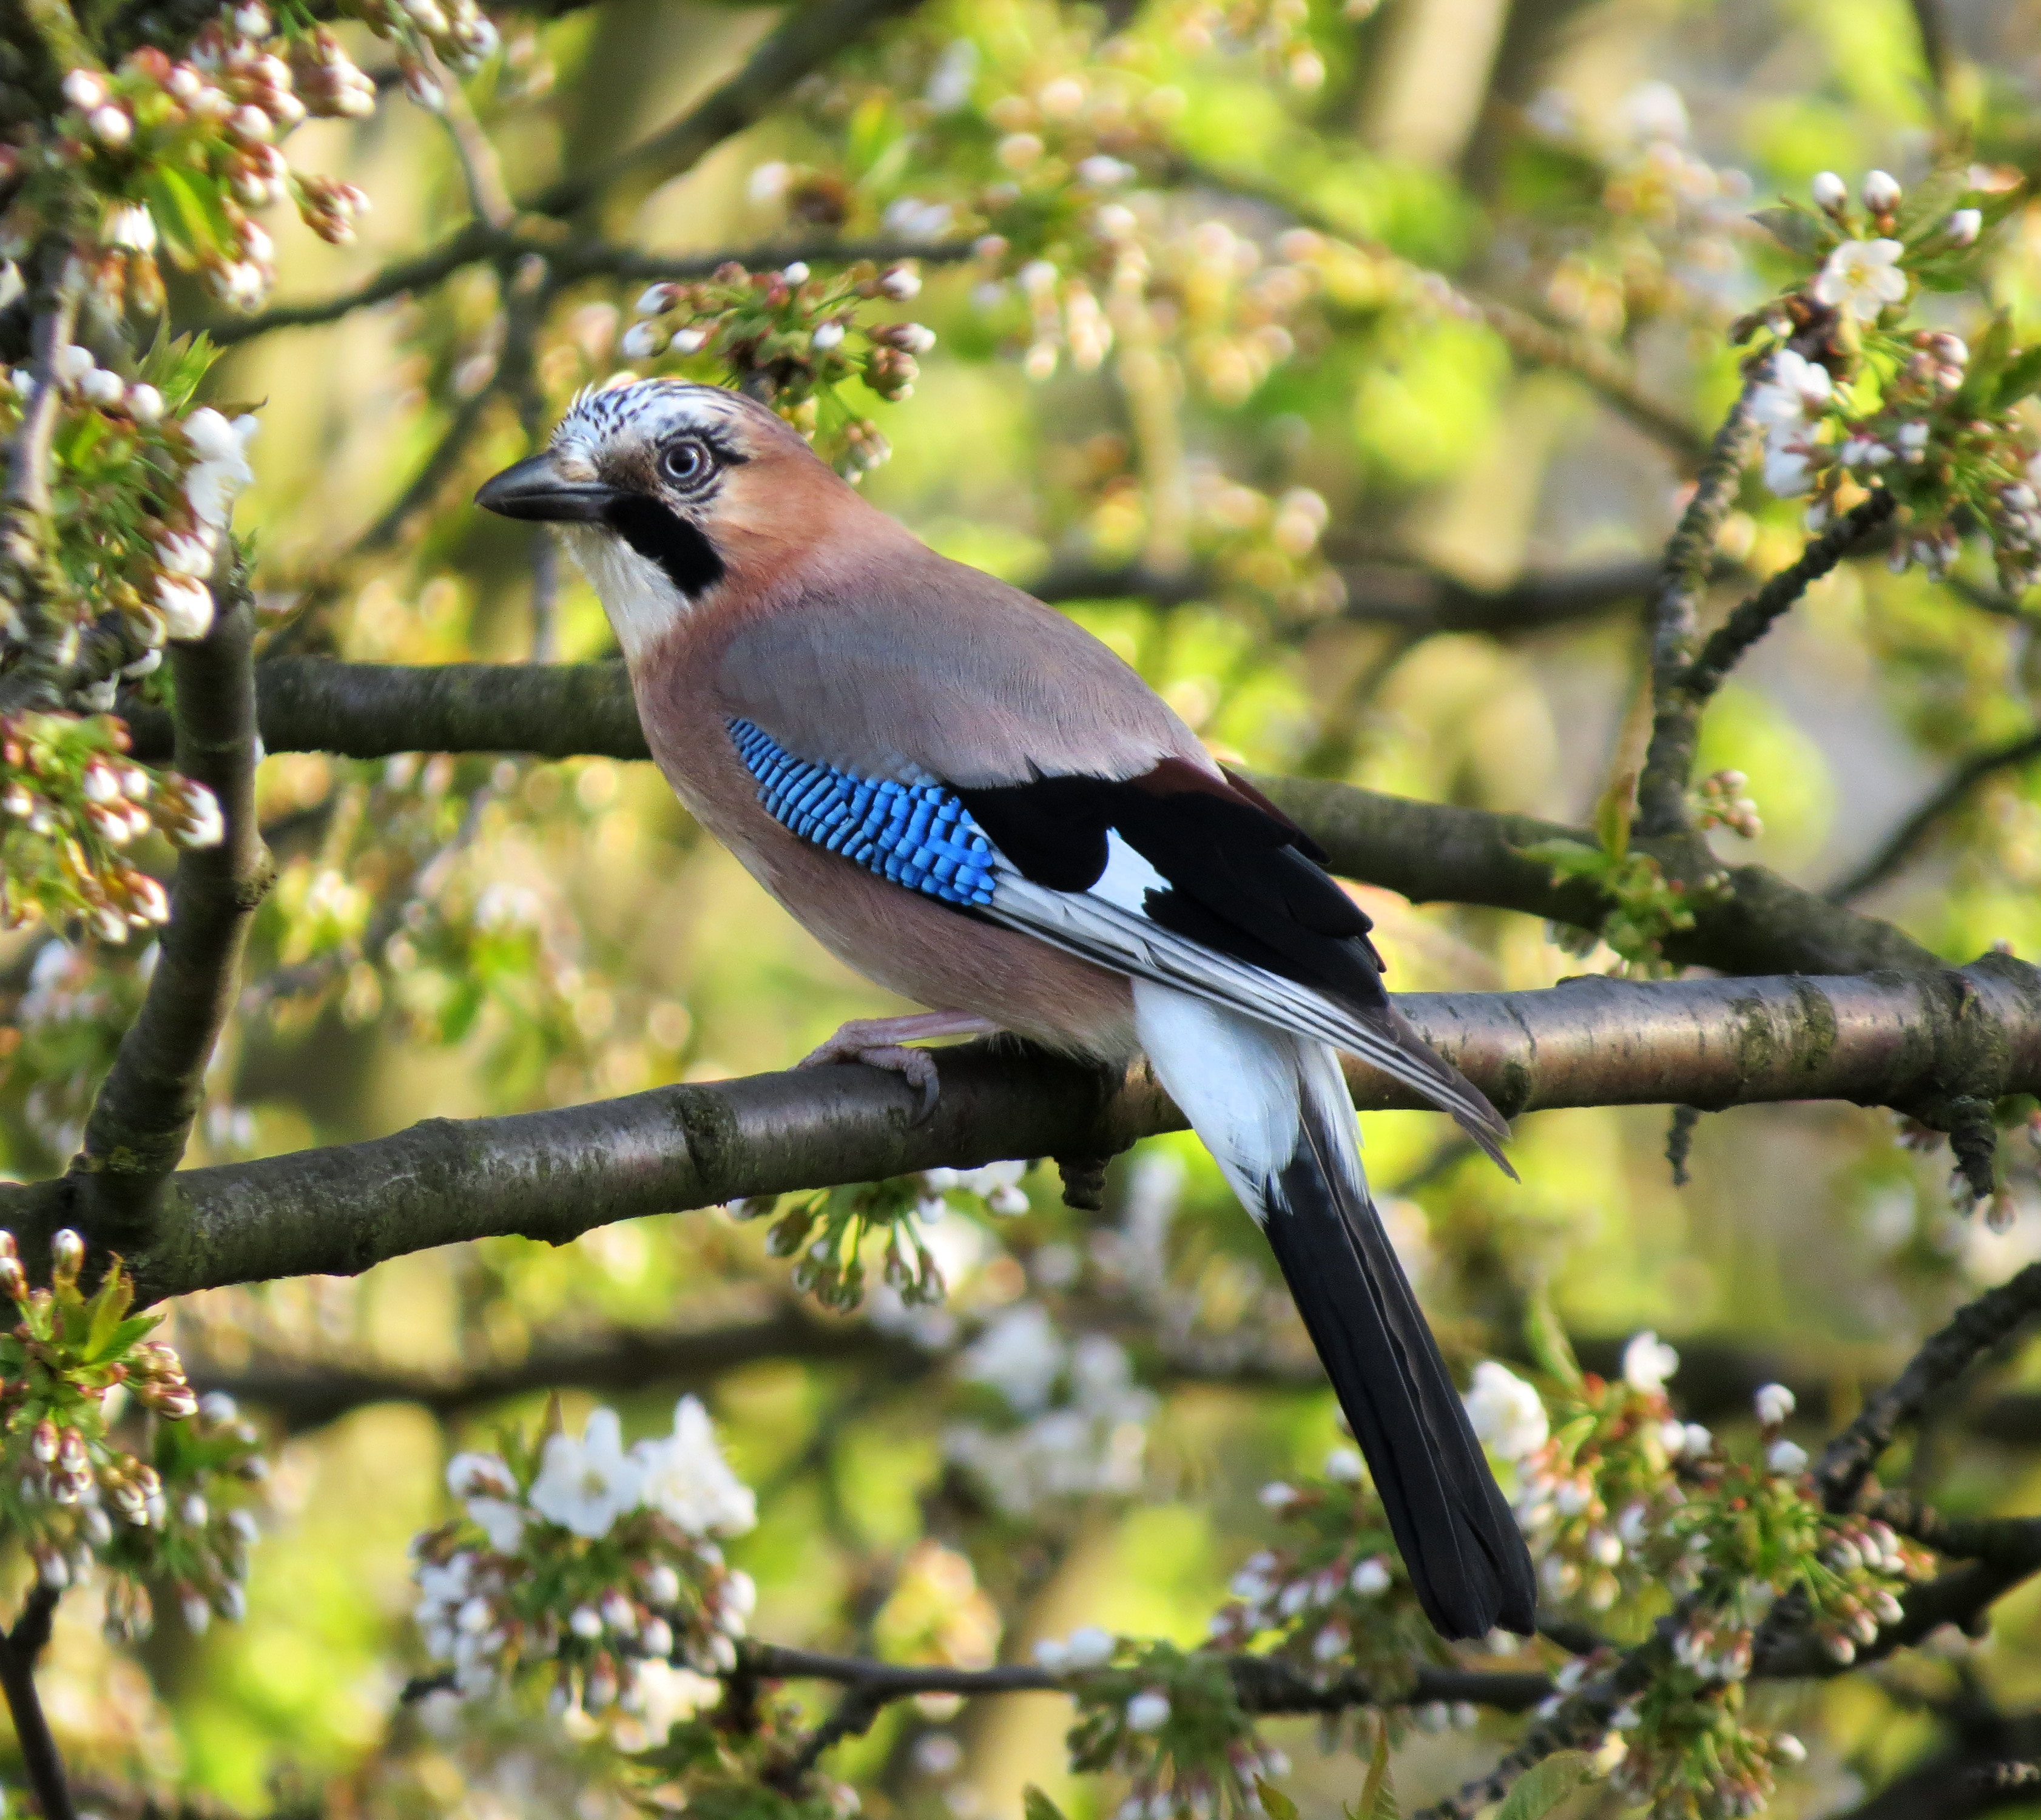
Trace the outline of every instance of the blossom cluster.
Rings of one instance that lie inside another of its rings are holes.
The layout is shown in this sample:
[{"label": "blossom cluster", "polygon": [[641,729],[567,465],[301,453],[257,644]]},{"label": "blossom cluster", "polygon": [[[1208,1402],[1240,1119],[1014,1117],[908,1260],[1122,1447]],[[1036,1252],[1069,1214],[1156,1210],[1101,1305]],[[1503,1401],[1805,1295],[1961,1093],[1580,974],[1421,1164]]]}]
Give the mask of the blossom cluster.
[{"label": "blossom cluster", "polygon": [[[87,216],[97,223],[90,254],[93,282],[112,305],[125,300],[154,315],[164,307],[158,251],[203,274],[216,296],[233,308],[253,309],[267,296],[275,277],[273,242],[250,213],[290,196],[308,226],[328,241],[347,242],[368,199],[352,184],[293,172],[277,143],[309,114],[357,119],[374,111],[375,88],[330,30],[287,10],[282,34],[265,0],[231,0],[177,49],[144,44],[110,71],[82,66],[68,71],[61,86],[64,108],[41,136],[0,148],[0,177],[21,180],[6,221],[11,238],[26,245],[47,225]],[[394,43],[414,97],[435,107],[441,101],[434,55],[468,68],[494,48],[495,29],[470,0],[358,0],[343,9]]]},{"label": "blossom cluster", "polygon": [[[1784,1433],[1795,1402],[1785,1386],[1766,1384],[1753,1399],[1760,1434],[1754,1456],[1733,1453],[1705,1429],[1680,1421],[1665,1391],[1679,1356],[1653,1334],[1643,1333],[1627,1347],[1621,1379],[1611,1383],[1581,1370],[1561,1340],[1542,1349],[1554,1386],[1548,1395],[1493,1360],[1478,1368],[1467,1399],[1471,1417],[1493,1456],[1516,1475],[1516,1512],[1550,1597],[1580,1600],[1604,1627],[1642,1635],[1670,1597],[1678,1601],[1672,1621],[1659,1620],[1665,1663],[1610,1720],[1622,1749],[1612,1780],[1629,1801],[1649,1806],[1655,1820],[1724,1820],[1757,1811],[1770,1794],[1777,1768],[1799,1759],[1798,1741],[1748,1724],[1742,1687],[1752,1669],[1757,1627],[1783,1609],[1841,1664],[1901,1616],[1899,1595],[1932,1569],[1932,1557],[1873,1518],[1827,1512],[1814,1492],[1805,1451]],[[1567,1665],[1543,1715],[1554,1716],[1600,1669],[1591,1657]]]},{"label": "blossom cluster", "polygon": [[1000,1312],[959,1358],[957,1372],[965,1381],[995,1391],[1003,1407],[981,1419],[953,1422],[944,1433],[945,1456],[981,1486],[998,1509],[1009,1517],[1022,1517],[1052,1499],[1128,1494],[1139,1487],[1154,1396],[1135,1382],[1127,1353],[1114,1339],[1097,1334],[1067,1342],[1040,1303],[1027,1302]]},{"label": "blossom cluster", "polygon": [[128,737],[124,724],[110,718],[25,713],[0,719],[0,921],[13,927],[39,912],[54,926],[76,915],[103,941],[123,943],[132,929],[150,929],[168,920],[169,899],[155,878],[135,864],[126,850],[132,841],[154,830],[185,849],[216,845],[224,831],[218,803],[204,786],[170,773],[149,769],[126,759]]},{"label": "blossom cluster", "polygon": [[[1531,132],[1521,152],[1545,180],[1539,214],[1509,224],[1519,256],[1531,264],[1545,304],[1558,319],[1611,342],[1649,320],[1706,311],[1720,318],[1747,280],[1742,247],[1751,185],[1745,172],[1712,164],[1696,148],[1685,101],[1670,84],[1653,80],[1631,90],[1605,118],[1587,118],[1565,92],[1549,90],[1535,99],[1526,116]],[[1569,205],[1553,207],[1555,192]]]},{"label": "blossom cluster", "polygon": [[730,261],[704,281],[651,285],[637,301],[637,321],[624,334],[620,351],[633,361],[715,359],[740,382],[765,383],[776,408],[811,438],[822,430],[843,471],[853,479],[883,462],[890,451],[875,425],[845,402],[837,388],[855,379],[880,399],[895,402],[910,395],[918,372],[916,357],[934,345],[933,332],[914,322],[876,323],[860,319],[860,305],[909,300],[918,294],[921,282],[913,265],[856,262],[837,273],[818,276],[799,261],[776,271],[753,273]]},{"label": "blossom cluster", "polygon": [[248,1551],[257,1533],[240,1488],[262,1479],[266,1467],[254,1431],[241,1424],[230,1400],[195,1396],[174,1349],[147,1338],[162,1317],[132,1312],[134,1283],[114,1257],[90,1295],[79,1285],[86,1250],[78,1234],[63,1230],[52,1238],[50,1286],[32,1289],[11,1234],[0,1231],[0,1292],[15,1304],[18,1323],[0,1339],[0,1521],[22,1544],[43,1586],[58,1591],[90,1576],[97,1564],[109,1571],[105,1620],[110,1634],[128,1639],[147,1633],[153,1616],[148,1582],[170,1583],[192,1627],[202,1629],[212,1613],[240,1616]]},{"label": "blossom cluster", "polygon": [[1301,1487],[1280,1482],[1263,1487],[1260,1501],[1292,1540],[1250,1556],[1230,1582],[1231,1599],[1211,1621],[1213,1643],[1231,1650],[1260,1646],[1320,1685],[1356,1669],[1387,1696],[1408,1685],[1417,1665],[1437,1653],[1436,1637],[1423,1615],[1389,1529],[1387,1517],[1357,1450],[1341,1445],[1328,1457],[1321,1482]]},{"label": "blossom cluster", "polygon": [[[868,1278],[864,1253],[868,1239],[882,1242],[882,1281],[910,1309],[940,1302],[946,1289],[940,1269],[921,1230],[945,1218],[954,1201],[1009,1218],[1028,1211],[1028,1197],[1019,1185],[1027,1166],[1005,1162],[971,1171],[939,1169],[875,1183],[842,1186],[799,1198],[775,1220],[768,1234],[767,1248],[771,1256],[795,1258],[794,1285],[831,1309],[846,1313],[862,1303]],[[734,1216],[749,1222],[777,1210],[781,1197],[773,1196],[736,1203],[730,1209]]]},{"label": "blossom cluster", "polygon": [[1761,838],[1764,826],[1755,801],[1746,794],[1749,780],[1745,773],[1726,769],[1706,776],[1694,787],[1690,797],[1697,826],[1704,830],[1714,826],[1722,826],[1748,840]]},{"label": "blossom cluster", "polygon": [[1796,285],[1740,326],[1745,336],[1762,329],[1772,345],[1753,362],[1751,413],[1764,429],[1765,484],[1781,498],[1809,498],[1808,523],[1814,529],[1875,488],[1890,492],[1902,511],[1890,561],[1897,571],[1917,563],[1939,578],[1955,563],[1968,531],[1986,532],[2004,586],[2020,592],[2041,572],[2041,433],[2013,408],[2041,385],[2041,351],[2016,349],[2006,318],[1994,319],[1974,346],[1948,329],[1907,329],[1905,319],[1919,291],[1959,288],[1970,280],[1988,228],[2010,205],[2012,193],[1976,190],[1968,173],[1940,173],[1909,193],[1886,172],[1872,171],[1855,197],[1833,172],[1816,178],[1814,208],[1789,204],[1760,216],[1804,265]]},{"label": "blossom cluster", "polygon": [[700,1402],[689,1396],[677,1404],[671,1435],[624,1448],[616,1412],[598,1408],[577,1437],[556,1426],[536,1445],[513,1438],[501,1453],[461,1453],[449,1463],[447,1482],[462,1513],[414,1543],[420,1598],[415,1613],[429,1656],[446,1665],[453,1688],[464,1696],[479,1697],[516,1678],[551,1675],[555,1710],[633,1711],[642,1702],[640,1674],[645,1663],[677,1662],[704,1674],[730,1670],[756,1597],[750,1576],[727,1566],[714,1536],[742,1534],[756,1523],[756,1499],[727,1466]]},{"label": "blossom cluster", "polygon": [[[1067,1739],[1071,1768],[1080,1772],[1115,1771],[1128,1780],[1131,1789],[1114,1820],[1215,1820],[1226,1815],[1265,1816],[1258,1784],[1288,1772],[1288,1758],[1259,1740],[1249,1715],[1242,1709],[1227,1659],[1209,1651],[1185,1651],[1167,1643],[1104,1639],[1101,1632],[1074,1633],[1055,1665],[1062,1669],[1079,1714]],[[1101,1643],[1110,1652],[1098,1659]]]}]

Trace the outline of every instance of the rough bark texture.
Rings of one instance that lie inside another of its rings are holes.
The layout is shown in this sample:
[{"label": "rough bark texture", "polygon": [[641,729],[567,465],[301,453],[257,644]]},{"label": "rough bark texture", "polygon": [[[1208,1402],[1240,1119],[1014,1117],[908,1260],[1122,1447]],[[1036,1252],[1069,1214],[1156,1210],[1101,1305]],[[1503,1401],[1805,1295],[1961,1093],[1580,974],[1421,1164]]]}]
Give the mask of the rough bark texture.
[{"label": "rough bark texture", "polygon": [[[915,1096],[896,1076],[850,1065],[663,1089],[570,1108],[467,1121],[431,1120],[386,1139],[182,1173],[171,1178],[152,1238],[133,1260],[145,1294],[153,1299],[223,1284],[313,1273],[353,1274],[387,1257],[460,1240],[511,1233],[560,1242],[602,1223],[766,1194],[1013,1158],[1108,1155],[1181,1120],[1143,1069],[1117,1080],[1009,1045],[977,1044],[942,1052],[942,1098],[933,1118],[914,1124]],[[1993,956],[1958,972],[1650,982],[1582,979],[1543,992],[1407,995],[1400,1002],[1417,1028],[1509,1114],[1556,1107],[1673,1102],[1705,1106],[1819,1097],[1908,1108],[2041,1089],[2041,973],[2009,957]],[[40,1256],[51,1230],[81,1218],[73,1178],[0,1191],[0,1219]],[[1409,1092],[1353,1063],[1349,1079],[1364,1108],[1414,1105]]]},{"label": "rough bark texture", "polygon": [[224,831],[218,845],[181,854],[158,959],[140,1012],[123,1036],[112,1070],[94,1102],[73,1171],[84,1219],[109,1242],[132,1246],[141,1236],[156,1189],[181,1158],[202,1101],[205,1068],[237,999],[240,960],[251,921],[271,879],[271,866],[254,815],[255,701],[250,661],[254,622],[252,603],[238,568],[219,586],[219,611],[206,638],[171,648],[177,703],[174,757],[178,772],[211,790],[219,801]]}]

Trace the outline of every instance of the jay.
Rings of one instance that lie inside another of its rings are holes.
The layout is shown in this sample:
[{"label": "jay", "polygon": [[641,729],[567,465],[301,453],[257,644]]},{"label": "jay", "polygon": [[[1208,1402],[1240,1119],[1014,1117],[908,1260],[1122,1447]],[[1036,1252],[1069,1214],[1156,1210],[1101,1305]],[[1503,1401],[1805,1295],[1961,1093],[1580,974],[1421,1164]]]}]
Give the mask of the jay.
[{"label": "jay", "polygon": [[1368,919],[1321,867],[1326,856],[1248,784],[1215,763],[1179,717],[1106,646],[1028,594],[933,551],[856,493],[765,407],[716,387],[648,380],[582,394],[544,451],[490,479],[476,503],[507,517],[553,522],[599,595],[622,649],[650,751],[684,804],[826,948],[929,1014],[851,1023],[808,1061],[857,1060],[898,1071],[933,1105],[934,1064],[914,1040],[1005,1032],[1108,1064],[1146,1057],[1266,1237],[1369,1467],[1422,1608],[1448,1639],[1532,1628],[1536,1586],[1526,1549],[1370,1197],[1337,1051],[1350,1051],[1447,1111],[1497,1161],[1507,1128],[1483,1094],[1426,1047],[1385,994]]}]

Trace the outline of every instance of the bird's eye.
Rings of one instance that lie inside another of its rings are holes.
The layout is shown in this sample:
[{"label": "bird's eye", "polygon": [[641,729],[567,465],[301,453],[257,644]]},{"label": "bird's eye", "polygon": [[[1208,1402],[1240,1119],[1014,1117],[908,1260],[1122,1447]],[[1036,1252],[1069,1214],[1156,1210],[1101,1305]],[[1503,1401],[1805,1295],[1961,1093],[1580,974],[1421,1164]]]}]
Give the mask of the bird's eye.
[{"label": "bird's eye", "polygon": [[677,440],[665,446],[659,460],[665,477],[678,486],[687,486],[697,483],[705,477],[712,465],[711,456],[704,444],[698,439],[689,437]]}]

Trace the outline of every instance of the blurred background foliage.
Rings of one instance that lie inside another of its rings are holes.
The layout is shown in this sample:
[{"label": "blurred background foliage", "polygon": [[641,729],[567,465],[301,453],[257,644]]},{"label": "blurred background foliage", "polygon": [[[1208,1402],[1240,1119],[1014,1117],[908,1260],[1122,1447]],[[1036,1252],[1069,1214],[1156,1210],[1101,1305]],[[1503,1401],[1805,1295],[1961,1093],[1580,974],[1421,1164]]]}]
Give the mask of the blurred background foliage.
[{"label": "blurred background foliage", "polygon": [[[1028,173],[1110,91],[1123,113],[1098,130],[1166,300],[1137,325],[1075,251],[1044,277],[994,248],[929,261],[910,315],[937,331],[910,399],[858,401],[893,447],[868,493],[947,552],[1055,593],[1227,755],[1427,798],[1580,822],[1641,745],[1639,588],[1540,621],[1506,590],[1648,564],[1676,519],[1694,447],[1735,390],[1728,322],[1772,292],[1783,257],[1746,216],[1824,170],[1917,177],[1948,155],[2009,182],[2041,160],[2041,9],[2031,0],[929,0],[672,185],[606,191],[578,227],[676,257],[729,254],[758,269],[839,228],[849,241],[978,239],[982,200],[1051,212],[1091,180]],[[604,1229],[559,1250],[507,1238],[385,1263],[364,1276],[204,1292],[176,1307],[173,1330],[195,1382],[233,1387],[279,1444],[246,1623],[192,1636],[172,1620],[131,1656],[101,1643],[90,1594],[67,1604],[45,1683],[85,1799],[139,1783],[241,1812],[499,1817],[621,1812],[614,1761],[559,1730],[397,1704],[417,1666],[408,1541],[444,1516],[447,1456],[539,1416],[554,1381],[574,1425],[599,1391],[634,1435],[662,1430],[678,1389],[700,1391],[761,1514],[729,1555],[757,1580],[761,1638],[978,1664],[1089,1624],[1192,1644],[1272,1524],[1256,1488],[1320,1467],[1335,1417],[1266,1256],[1196,1144],[1162,1139],[1115,1164],[1104,1215],[1074,1214],[1037,1173],[1019,1215],[960,1207],[927,1233],[950,1291],[936,1310],[879,1293],[845,1318],[801,1303],[756,1226],[704,1213]],[[279,883],[261,914],[243,1010],[213,1066],[196,1163],[788,1066],[846,1018],[896,1008],[829,959],[691,824],[649,766],[437,757],[376,764],[280,754],[259,780]],[[1522,1124],[1509,1185],[1427,1116],[1370,1117],[1370,1164],[1423,1297],[1455,1361],[1520,1357],[1526,1299],[1542,1290],[1593,1364],[1646,1326],[1683,1349],[1675,1404],[1734,1432],[1757,1382],[1795,1384],[1810,1440],[1964,1294],[2041,1254],[2041,1187],[2020,1156],[2002,1231],[1950,1211],[1944,1158],[1909,1150],[1889,1116],[1825,1105],[1744,1109],[1701,1121],[1685,1189],[1671,1185],[1661,1112],[1553,1112]],[[430,292],[233,345],[210,395],[262,404],[242,530],[255,533],[267,647],[406,662],[601,658],[613,649],[593,594],[526,529],[470,510],[465,493],[623,356],[638,284],[588,279],[547,296],[527,380],[502,370],[509,299],[480,267]],[[1764,826],[1748,853],[1816,887],[1848,878],[1956,764],[2035,726],[2034,622],[1981,571],[1942,583],[1848,563],[1760,649],[1708,717],[1701,769],[1742,770]],[[776,15],[702,0],[608,0],[561,16],[505,12],[502,50],[466,88],[516,194],[633,143],[731,71]],[[1776,1810],[1840,1812],[1932,1745],[1951,1688],[2017,1705],[2041,1693],[2041,1616],[2031,1588],[1997,1608],[1990,1636],[1875,1678],[1759,1692],[1810,1744]],[[1030,1780],[1087,1817],[1116,1797],[1062,1774],[1061,1699],[895,1706],[836,1760],[874,1814],[1009,1820]],[[0,1140],[17,1177],[60,1169],[138,989],[139,956],[76,950],[32,929],[6,938],[11,1005]],[[1951,959],[2041,948],[2041,769],[2009,765],[1986,776],[1862,902]],[[356,246],[274,221],[281,299],[334,295],[467,218],[469,193],[444,120],[406,105],[300,128],[292,155],[374,197]],[[1528,919],[1361,891],[1401,989],[1535,987],[1588,968]],[[1916,1446],[1959,1511],[2033,1507],[2041,1353],[2020,1353]],[[1021,1458],[1040,1349],[1092,1334],[1124,1345],[1135,1379],[1076,1463]],[[1627,361],[1660,433],[1467,306],[1434,273]],[[1721,603],[1799,551],[1800,511],[1750,483],[1718,551]],[[1478,1731],[1414,1730],[1394,1758],[1406,1806],[1456,1786],[1508,1734],[1490,1719]],[[2041,206],[2014,212],[1990,262],[1992,300],[2041,334]],[[1276,1725],[1306,1813],[1331,1814],[1356,1774],[1300,1720]],[[985,1338],[1028,1309],[1046,1318],[998,1358]],[[1947,297],[1928,319],[1974,333],[1979,301]],[[341,36],[387,88],[374,41]]]}]

